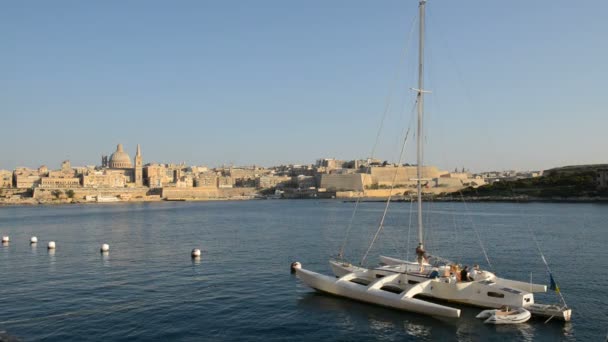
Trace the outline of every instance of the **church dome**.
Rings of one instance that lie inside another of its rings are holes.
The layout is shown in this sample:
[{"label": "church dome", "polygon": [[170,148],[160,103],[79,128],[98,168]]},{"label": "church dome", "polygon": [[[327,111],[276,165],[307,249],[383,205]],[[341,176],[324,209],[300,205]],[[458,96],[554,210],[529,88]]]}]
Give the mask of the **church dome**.
[{"label": "church dome", "polygon": [[116,151],[110,156],[109,163],[109,167],[112,168],[132,168],[132,164],[130,156],[124,150],[122,144],[118,144]]}]

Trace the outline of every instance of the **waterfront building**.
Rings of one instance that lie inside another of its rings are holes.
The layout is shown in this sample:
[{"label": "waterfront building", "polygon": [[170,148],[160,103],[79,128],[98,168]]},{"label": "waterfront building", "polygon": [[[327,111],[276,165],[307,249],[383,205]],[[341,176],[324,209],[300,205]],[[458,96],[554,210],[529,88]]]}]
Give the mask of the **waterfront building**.
[{"label": "waterfront building", "polygon": [[198,175],[194,180],[194,185],[195,187],[204,188],[212,188],[214,189],[218,187],[218,177],[216,173],[217,172],[209,171],[205,171],[207,172],[202,172],[198,174]]},{"label": "waterfront building", "polygon": [[41,177],[38,171],[31,169],[21,167],[23,168],[18,168],[14,170],[13,175],[13,183],[16,188],[33,188],[38,186],[41,181]]},{"label": "waterfront building", "polygon": [[220,188],[233,188],[233,180],[231,177],[227,176],[221,176],[217,178],[217,187]]},{"label": "waterfront building", "polygon": [[312,176],[300,175],[296,177],[296,181],[298,189],[307,189],[314,188],[317,186],[317,182],[316,177]]},{"label": "waterfront building", "polygon": [[126,187],[129,180],[122,170],[116,170],[105,169],[101,170],[93,170],[82,176],[83,181],[82,182],[84,187],[89,188],[122,188]]},{"label": "waterfront building", "polygon": [[40,183],[39,187],[44,188],[77,188],[81,187],[81,179],[77,177],[42,177]]},{"label": "waterfront building", "polygon": [[256,188],[260,189],[264,189],[276,187],[285,187],[292,183],[292,176],[278,176],[268,175],[266,176],[261,176],[256,179],[256,185],[255,183]]},{"label": "waterfront building", "polygon": [[0,170],[0,188],[11,188],[13,184],[13,174],[11,171],[7,170]]},{"label": "waterfront building", "polygon": [[604,168],[606,169],[598,169],[597,171],[597,175],[596,179],[598,188],[601,189],[608,189],[608,168]]}]

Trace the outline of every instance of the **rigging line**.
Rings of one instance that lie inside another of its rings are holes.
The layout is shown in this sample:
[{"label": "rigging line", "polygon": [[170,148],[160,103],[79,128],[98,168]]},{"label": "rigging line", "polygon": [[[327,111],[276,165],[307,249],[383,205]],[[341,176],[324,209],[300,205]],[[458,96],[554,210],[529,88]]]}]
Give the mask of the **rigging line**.
[{"label": "rigging line", "polygon": [[[529,220],[527,220],[527,226],[530,233],[541,256],[542,260],[545,265],[547,273],[549,274],[552,279],[553,277],[552,272],[541,249],[540,245],[532,228],[530,224]],[[567,305],[564,297],[561,291],[556,291],[565,307],[567,308]],[[521,212],[521,207],[520,210]]]},{"label": "rigging line", "polygon": [[[384,110],[373,147],[369,158],[372,159],[375,157],[376,150],[379,143],[380,136],[383,129],[384,123],[389,111],[390,111],[392,101],[392,97],[397,81],[399,73],[398,70],[402,69],[402,68],[407,56],[409,43],[412,39],[413,34],[417,17],[415,15],[411,24],[410,30],[403,53],[403,58],[401,58],[389,89],[389,93],[386,98]],[[352,227],[363,193],[362,191],[357,197],[353,211],[346,230],[346,235],[344,239],[338,255],[338,259],[343,259],[345,249]]]},{"label": "rigging line", "polygon": [[481,239],[478,231],[476,228],[474,221],[470,215],[470,213],[467,204],[461,191],[460,189],[459,192],[463,203],[465,207],[465,210],[469,216],[471,223],[471,225],[475,233],[480,245],[487,263],[491,270],[494,270],[494,268],[490,261],[488,256],[484,245]]},{"label": "rigging line", "polygon": [[[389,192],[389,194],[382,217],[380,221],[379,226],[366,252],[362,258],[360,265],[363,265],[368,255],[380,232],[382,231],[387,212],[391,201],[396,178],[398,173],[399,167],[401,164],[406,145],[407,145],[407,141],[411,127],[411,125],[409,125],[404,138],[401,149],[397,166],[395,169],[395,171]],[[412,114],[415,107],[415,105],[412,109]],[[413,104],[416,105],[417,101]]]},{"label": "rigging line", "polygon": [[[528,229],[534,241],[543,262],[546,268],[546,271],[550,277],[556,288],[555,291],[559,297],[563,304],[566,309],[568,307],[564,297],[556,283],[553,277],[552,272],[540,247],[540,245],[532,228],[530,224],[530,220],[526,220]],[[509,187],[512,194],[516,194],[511,183]],[[523,217],[523,210],[520,206],[520,216]],[[545,323],[549,322],[553,317],[552,315]],[[516,203],[520,203],[517,200],[516,198]]]},{"label": "rigging line", "polygon": [[[450,200],[452,215],[452,219],[454,230],[454,241],[457,246],[458,246],[462,245],[461,240],[461,232],[458,227],[456,218],[454,202]],[[456,261],[459,265],[463,259],[462,254],[462,250],[457,248],[455,253]]]}]

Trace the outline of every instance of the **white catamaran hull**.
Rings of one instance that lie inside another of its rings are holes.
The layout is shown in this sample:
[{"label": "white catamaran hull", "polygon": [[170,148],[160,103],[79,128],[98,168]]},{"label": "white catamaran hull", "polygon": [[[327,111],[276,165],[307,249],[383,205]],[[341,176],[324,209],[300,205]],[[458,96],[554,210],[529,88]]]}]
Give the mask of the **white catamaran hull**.
[{"label": "white catamaran hull", "polygon": [[387,291],[382,289],[385,285],[389,284],[396,279],[400,275],[395,275],[378,279],[366,285],[357,282],[357,274],[351,273],[339,278],[335,278],[300,268],[296,270],[296,274],[300,280],[309,286],[317,290],[335,295],[402,310],[435,316],[439,316],[455,318],[460,317],[460,309],[457,309],[436,304],[413,298],[412,297],[429,284],[423,284],[404,293],[396,293]]},{"label": "white catamaran hull", "polygon": [[[492,272],[484,271],[481,278],[470,282],[456,282],[447,277],[437,277],[432,286],[423,291],[416,293],[419,297],[426,297],[485,308],[497,309],[505,305],[513,307],[524,307],[535,316],[552,317],[566,321],[571,319],[571,310],[557,305],[540,304],[534,302],[533,292],[546,292],[546,285],[526,283],[496,277]],[[383,256],[379,257],[386,266],[369,269],[338,261],[330,261],[331,268],[336,277],[341,277],[353,273],[359,274],[360,278],[373,279],[396,273],[403,274],[404,280],[393,284],[396,288],[405,291],[415,284],[422,283],[429,280],[429,271],[432,267],[428,265],[426,273],[419,273],[420,264],[413,262]],[[525,291],[529,289],[534,291]]]}]

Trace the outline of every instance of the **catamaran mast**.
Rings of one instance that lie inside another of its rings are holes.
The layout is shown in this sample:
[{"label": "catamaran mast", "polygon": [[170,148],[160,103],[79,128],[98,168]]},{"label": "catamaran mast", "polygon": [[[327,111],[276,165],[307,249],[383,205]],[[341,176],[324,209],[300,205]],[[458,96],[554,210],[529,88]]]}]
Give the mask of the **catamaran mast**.
[{"label": "catamaran mast", "polygon": [[424,39],[425,17],[425,8],[426,0],[420,0],[419,5],[419,65],[418,72],[417,107],[417,187],[418,231],[419,244],[422,248],[423,244],[423,231],[422,208],[422,198],[421,187],[422,174],[421,170],[422,166],[422,138],[423,132],[422,128],[423,112],[424,108],[423,103],[424,90],[423,86],[424,76],[423,72],[424,52]]}]

